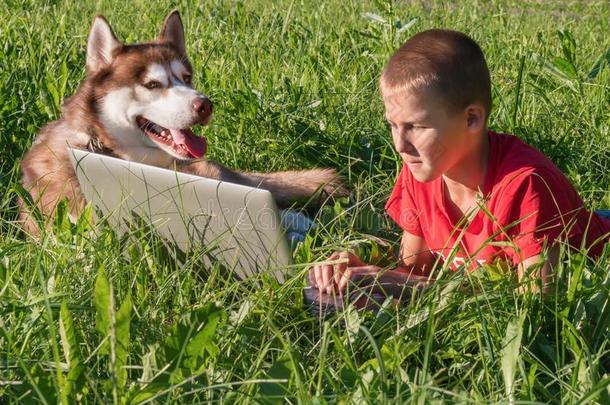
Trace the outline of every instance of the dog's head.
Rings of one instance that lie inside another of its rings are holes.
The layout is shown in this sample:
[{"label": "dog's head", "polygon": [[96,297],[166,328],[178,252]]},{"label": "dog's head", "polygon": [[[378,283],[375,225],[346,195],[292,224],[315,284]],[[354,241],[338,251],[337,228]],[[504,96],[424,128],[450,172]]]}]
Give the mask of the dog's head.
[{"label": "dog's head", "polygon": [[152,42],[130,45],[119,42],[107,21],[101,16],[95,17],[90,31],[87,47],[87,79],[92,96],[93,109],[110,142],[119,154],[132,160],[163,164],[174,159],[186,160],[200,158],[206,153],[207,143],[205,139],[194,135],[190,128],[196,125],[206,125],[212,117],[212,104],[206,96],[192,87],[192,67],[187,57],[183,26],[178,11],[173,11],[166,18],[157,40]]}]

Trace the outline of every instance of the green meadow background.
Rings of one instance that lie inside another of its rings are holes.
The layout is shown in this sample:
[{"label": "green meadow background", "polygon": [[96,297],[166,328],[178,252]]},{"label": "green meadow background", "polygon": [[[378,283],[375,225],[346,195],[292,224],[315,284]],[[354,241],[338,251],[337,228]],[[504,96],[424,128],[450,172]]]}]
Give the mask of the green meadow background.
[{"label": "green meadow background", "polygon": [[[514,133],[544,152],[568,175],[590,208],[610,208],[610,6],[607,0],[569,1],[500,0],[482,1],[206,1],[154,2],[137,0],[88,2],[1,0],[0,17],[0,403],[188,403],[192,402],[263,403],[482,403],[610,403],[609,288],[610,249],[597,261],[587,260],[581,252],[564,252],[554,295],[516,294],[514,279],[496,268],[474,272],[443,272],[435,287],[402,309],[386,302],[377,314],[349,309],[337,315],[313,316],[303,307],[302,290],[307,265],[336,249],[352,248],[371,260],[390,250],[400,235],[382,211],[400,164],[392,146],[377,89],[378,74],[392,52],[413,33],[438,26],[464,31],[480,43],[487,57],[493,80],[492,130]],[[209,157],[244,171],[332,166],[341,172],[353,191],[353,201],[340,201],[316,213],[317,231],[295,250],[296,267],[289,269],[289,282],[279,285],[264,273],[259,278],[237,283],[218,269],[201,266],[201,249],[188,254],[183,265],[177,263],[155,236],[142,229],[123,239],[102,225],[91,230],[85,218],[73,225],[61,214],[38,242],[25,238],[16,225],[20,159],[43,124],[58,117],[62,99],[72,94],[84,76],[86,36],[95,13],[105,14],[121,41],[134,42],[154,38],[166,14],[175,7],[182,12],[190,57],[196,70],[193,83],[215,103],[215,120],[203,131],[210,145]]]}]

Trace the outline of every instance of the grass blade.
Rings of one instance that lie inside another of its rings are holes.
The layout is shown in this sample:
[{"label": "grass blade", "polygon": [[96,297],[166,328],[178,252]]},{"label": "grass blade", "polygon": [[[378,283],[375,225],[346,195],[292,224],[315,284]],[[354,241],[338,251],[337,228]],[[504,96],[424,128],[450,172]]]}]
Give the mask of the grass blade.
[{"label": "grass blade", "polygon": [[117,375],[119,390],[123,390],[126,384],[127,378],[127,371],[124,367],[127,363],[129,352],[130,330],[130,322],[132,306],[131,294],[128,294],[116,314],[116,357],[115,372]]},{"label": "grass blade", "polygon": [[84,382],[81,377],[84,369],[84,364],[80,352],[74,328],[73,320],[68,308],[67,304],[63,302],[60,309],[59,328],[60,336],[65,358],[68,365],[68,375],[62,390],[62,397],[68,399],[78,392]]},{"label": "grass blade", "polygon": [[501,357],[501,365],[505,386],[505,391],[511,405],[515,403],[514,394],[514,378],[519,358],[523,329],[523,325],[525,318],[525,313],[521,313],[520,315],[510,320],[507,326],[505,335],[502,343],[503,347],[500,353]]}]

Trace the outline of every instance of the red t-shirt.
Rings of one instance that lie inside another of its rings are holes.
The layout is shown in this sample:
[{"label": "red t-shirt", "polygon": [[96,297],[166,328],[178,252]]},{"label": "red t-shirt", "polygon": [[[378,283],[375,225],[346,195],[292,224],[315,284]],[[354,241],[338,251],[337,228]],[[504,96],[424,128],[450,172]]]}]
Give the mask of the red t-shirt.
[{"label": "red t-shirt", "polygon": [[414,179],[407,166],[403,166],[386,206],[387,213],[405,231],[423,238],[431,251],[441,255],[443,259],[452,258],[454,267],[469,259],[471,265],[490,263],[498,259],[507,260],[515,264],[540,253],[544,246],[558,239],[564,241],[577,248],[588,247],[590,256],[599,256],[610,234],[610,221],[586,210],[580,197],[569,181],[553,163],[540,152],[512,135],[499,134],[489,131],[489,161],[482,191],[483,200],[470,222],[461,224],[450,216],[442,177],[430,182],[422,183]]}]

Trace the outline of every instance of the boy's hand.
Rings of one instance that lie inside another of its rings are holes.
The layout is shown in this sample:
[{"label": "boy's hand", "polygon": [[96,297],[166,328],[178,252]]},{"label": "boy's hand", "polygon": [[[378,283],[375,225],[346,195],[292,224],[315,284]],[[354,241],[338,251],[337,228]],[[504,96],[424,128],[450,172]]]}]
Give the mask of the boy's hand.
[{"label": "boy's hand", "polygon": [[345,289],[350,278],[356,275],[375,275],[382,269],[377,266],[367,264],[351,252],[335,252],[324,262],[317,264],[309,270],[309,279],[311,286],[317,288],[322,292],[329,294],[335,289],[340,293]]}]

